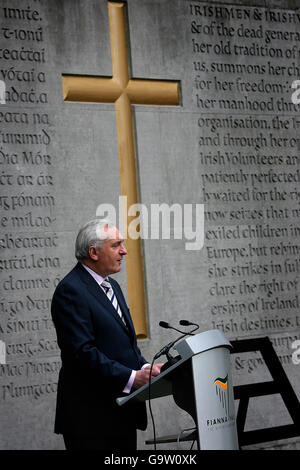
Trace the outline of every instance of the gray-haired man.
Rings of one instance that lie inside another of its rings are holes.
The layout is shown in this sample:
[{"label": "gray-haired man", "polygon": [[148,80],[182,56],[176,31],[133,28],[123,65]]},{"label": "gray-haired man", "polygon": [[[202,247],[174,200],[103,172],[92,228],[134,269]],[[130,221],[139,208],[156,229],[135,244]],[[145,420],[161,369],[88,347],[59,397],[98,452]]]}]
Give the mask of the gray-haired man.
[{"label": "gray-haired man", "polygon": [[[127,253],[122,236],[117,228],[105,221],[94,219],[83,226],[77,235],[75,252],[78,263],[73,269],[58,285],[53,297],[51,310],[62,358],[62,366],[59,378],[55,427],[55,432],[63,434],[67,449],[98,450],[134,450],[136,446],[136,429],[145,429],[147,424],[145,404],[141,403],[120,407],[116,404],[116,398],[149,382],[150,366],[142,356],[137,344],[135,333],[129,310],[119,284],[108,275],[120,272],[123,257]],[[162,364],[158,364],[153,367],[152,376],[158,375]]]}]

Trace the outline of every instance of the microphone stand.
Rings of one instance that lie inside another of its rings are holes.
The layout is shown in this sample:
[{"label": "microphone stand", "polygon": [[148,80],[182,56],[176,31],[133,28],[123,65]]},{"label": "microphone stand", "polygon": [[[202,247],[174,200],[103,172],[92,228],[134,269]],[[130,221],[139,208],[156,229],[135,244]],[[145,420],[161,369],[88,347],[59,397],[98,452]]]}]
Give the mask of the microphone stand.
[{"label": "microphone stand", "polygon": [[175,357],[171,356],[170,352],[169,352],[172,347],[179,341],[185,337],[189,335],[193,335],[194,333],[193,332],[197,330],[200,326],[193,324],[197,327],[188,332],[184,333],[181,331],[171,326],[167,323],[163,322],[160,322],[160,326],[167,328],[173,329],[182,333],[183,333],[180,337],[173,341],[169,343],[163,348],[154,356],[154,360],[158,359],[161,355],[166,355],[167,359],[167,362],[162,366],[161,371],[162,372],[180,360],[180,355],[179,355]]}]

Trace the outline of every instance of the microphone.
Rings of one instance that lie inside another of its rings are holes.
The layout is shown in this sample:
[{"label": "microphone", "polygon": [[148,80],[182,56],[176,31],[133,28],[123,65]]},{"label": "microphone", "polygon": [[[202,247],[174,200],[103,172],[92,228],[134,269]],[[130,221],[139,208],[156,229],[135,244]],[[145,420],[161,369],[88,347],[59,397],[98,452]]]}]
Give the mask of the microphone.
[{"label": "microphone", "polygon": [[165,346],[154,356],[154,360],[158,359],[161,355],[166,355],[169,362],[170,363],[175,360],[176,359],[174,363],[178,361],[179,359],[173,357],[169,354],[169,350],[181,339],[189,335],[193,335],[193,331],[194,331],[199,328],[199,325],[193,324],[189,322],[186,320],[181,320],[182,323],[183,321],[183,326],[191,325],[195,325],[197,327],[189,332],[184,332],[172,326],[168,323],[164,321],[159,321],[159,326],[160,326],[167,329],[172,329],[182,334],[180,337],[173,341],[169,343]]},{"label": "microphone", "polygon": [[155,354],[154,359],[155,360],[159,358],[160,356],[165,355],[167,356],[168,360],[173,359],[172,356],[169,355],[169,351],[179,340],[188,335],[188,333],[185,333],[175,340],[169,343],[165,346],[157,353]]},{"label": "microphone", "polygon": [[197,330],[198,328],[199,330],[199,325],[195,323],[193,323],[187,320],[182,319],[182,320],[179,321],[179,324],[183,326],[196,326],[196,328],[192,330],[192,332]]},{"label": "microphone", "polygon": [[168,323],[164,321],[160,321],[159,323],[159,327],[160,326],[164,328],[169,328],[170,327],[169,323]]},{"label": "microphone", "polygon": [[172,329],[182,334],[186,334],[186,332],[180,330],[172,326],[168,323],[164,321],[160,321],[159,323],[159,327],[160,326],[166,329]]}]

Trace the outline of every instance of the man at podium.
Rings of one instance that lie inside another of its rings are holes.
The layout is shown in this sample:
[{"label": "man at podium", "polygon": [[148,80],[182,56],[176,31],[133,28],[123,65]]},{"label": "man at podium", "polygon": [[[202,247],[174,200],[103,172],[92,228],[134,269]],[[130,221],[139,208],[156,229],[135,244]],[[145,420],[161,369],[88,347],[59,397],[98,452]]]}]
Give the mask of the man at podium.
[{"label": "man at podium", "polygon": [[[136,429],[146,429],[147,421],[145,403],[134,403],[119,407],[116,403],[116,398],[129,393],[149,382],[150,366],[143,357],[138,347],[134,328],[128,307],[119,284],[108,275],[120,272],[123,257],[127,253],[122,236],[116,227],[101,219],[94,219],[85,224],[78,232],[75,247],[75,253],[78,263],[57,286],[52,301],[51,312],[57,335],[58,343],[61,350],[62,366],[59,377],[55,423],[55,432],[63,435],[66,449],[75,450],[136,450]],[[158,376],[162,364],[156,364],[152,370],[152,377]]]}]

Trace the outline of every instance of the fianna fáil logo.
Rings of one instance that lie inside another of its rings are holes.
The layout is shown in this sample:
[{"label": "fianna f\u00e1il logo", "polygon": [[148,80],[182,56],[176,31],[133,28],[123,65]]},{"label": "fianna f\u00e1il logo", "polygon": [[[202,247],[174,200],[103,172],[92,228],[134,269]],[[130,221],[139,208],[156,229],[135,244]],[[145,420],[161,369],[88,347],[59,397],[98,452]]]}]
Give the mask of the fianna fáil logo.
[{"label": "fianna f\u00e1il logo", "polygon": [[228,374],[224,377],[218,377],[210,381],[211,387],[215,386],[216,395],[211,404],[215,416],[207,417],[206,421],[206,425],[211,431],[216,431],[222,427],[222,428],[233,425],[235,421],[234,410],[232,410],[232,399],[231,384],[229,379]]},{"label": "fianna f\u00e1il logo", "polygon": [[228,376],[227,374],[225,378],[223,378],[219,377],[214,380],[214,384],[216,389],[216,393],[219,399],[222,406],[226,413],[227,415],[229,412],[229,399],[228,380]]}]

